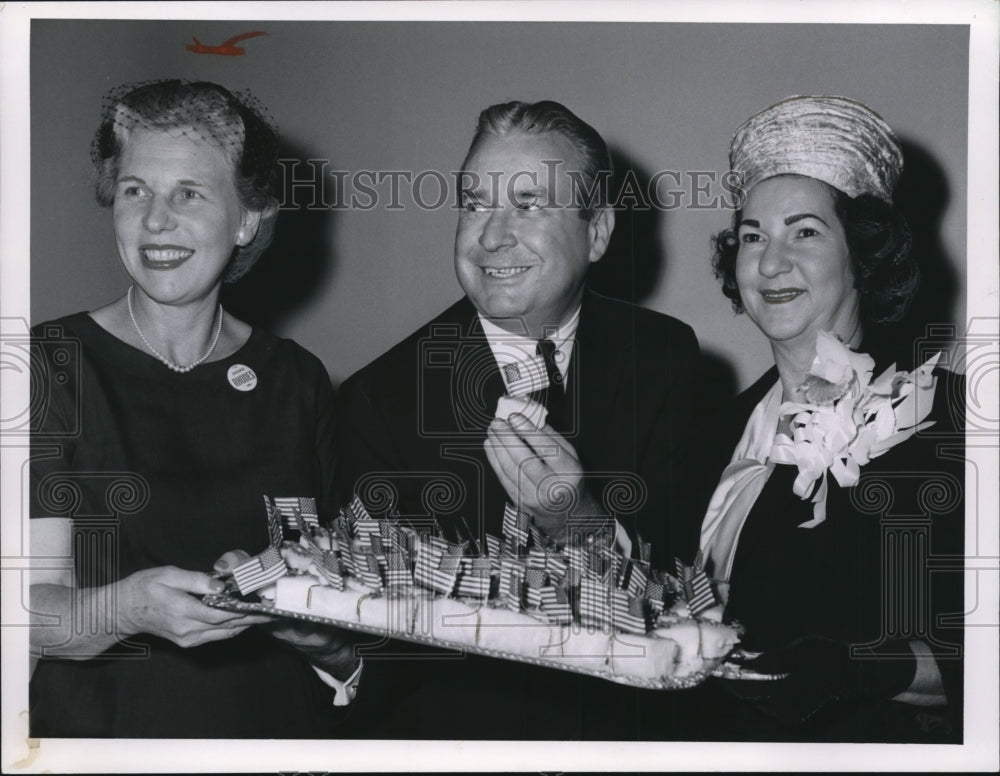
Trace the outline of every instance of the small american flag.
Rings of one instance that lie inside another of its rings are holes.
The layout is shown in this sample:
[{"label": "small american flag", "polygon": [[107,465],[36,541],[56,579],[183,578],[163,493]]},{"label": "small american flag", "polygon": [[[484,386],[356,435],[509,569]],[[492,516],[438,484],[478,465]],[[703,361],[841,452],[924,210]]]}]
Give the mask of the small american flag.
[{"label": "small american flag", "polygon": [[586,552],[582,547],[576,546],[570,546],[565,549],[564,553],[570,568],[582,574],[586,570],[587,560]]},{"label": "small american flag", "polygon": [[546,571],[551,581],[555,583],[561,582],[565,578],[569,568],[567,562],[557,554],[549,552],[546,558]]},{"label": "small american flag", "polygon": [[414,581],[418,584],[446,595],[450,594],[454,588],[460,559],[459,557],[446,554],[446,551],[435,546],[429,541],[422,541],[418,546],[416,562],[414,572]]},{"label": "small american flag", "polygon": [[501,540],[492,534],[487,534],[486,537],[487,552],[489,557],[491,573],[495,573],[499,574],[501,566],[500,558],[501,556]]},{"label": "small american flag", "polygon": [[641,599],[632,598],[624,590],[613,590],[612,599],[614,626],[623,631],[642,634],[646,632],[645,620],[642,614]]},{"label": "small american flag", "polygon": [[428,543],[421,541],[418,545],[416,561],[414,571],[414,579],[415,583],[420,584],[426,587],[433,589],[433,575],[443,555],[441,551],[435,549]]},{"label": "small american flag", "polygon": [[542,603],[541,588],[529,586],[525,588],[525,602],[528,607],[536,608],[540,608]]},{"label": "small american flag", "polygon": [[539,356],[530,356],[518,363],[511,363],[504,366],[501,370],[507,387],[507,393],[511,396],[524,396],[544,389],[549,386],[548,374],[543,359]]},{"label": "small american flag", "polygon": [[441,559],[436,574],[441,582],[440,590],[447,595],[450,595],[454,589],[455,585],[461,566],[461,555],[449,554],[444,554]]},{"label": "small american flag", "polygon": [[621,580],[621,572],[624,560],[623,556],[617,552],[613,545],[602,547],[601,553],[605,560],[608,569],[606,573],[613,579]]},{"label": "small american flag", "polygon": [[285,518],[286,524],[292,527],[292,516],[298,512],[307,527],[320,527],[315,499],[306,497],[274,497],[274,506]]},{"label": "small american flag", "polygon": [[233,575],[241,595],[245,595],[268,585],[287,574],[287,568],[278,550],[274,547],[268,547],[267,549],[234,568]]},{"label": "small american flag", "polygon": [[393,593],[408,594],[413,590],[413,578],[405,555],[398,551],[390,551],[387,558],[386,581],[388,589]]},{"label": "small american flag", "polygon": [[364,547],[375,549],[372,540],[373,538],[381,542],[379,527],[379,522],[369,517],[364,517],[356,521],[354,525],[355,536],[358,538]]},{"label": "small american flag", "polygon": [[614,568],[608,568],[600,579],[601,579],[603,585],[609,590],[613,589],[617,586],[616,582],[617,578]]},{"label": "small american flag", "polygon": [[665,603],[665,592],[664,585],[649,579],[646,584],[645,597],[654,612],[659,613],[664,609]]},{"label": "small american flag", "polygon": [[546,581],[546,576],[543,569],[529,567],[525,574],[525,581],[528,586],[537,589],[543,587]]},{"label": "small american flag", "polygon": [[516,382],[521,379],[520,369],[516,363],[507,363],[502,369],[505,385],[509,384],[512,382]]},{"label": "small american flag", "polygon": [[681,589],[692,615],[696,615],[716,604],[716,599],[707,575],[697,562],[695,566],[688,567],[684,565],[680,559],[675,559]]},{"label": "small american flag", "polygon": [[555,586],[547,586],[540,589],[541,603],[541,609],[552,622],[563,624],[571,622],[572,618],[572,613],[570,605],[564,601],[560,601]]},{"label": "small american flag", "polygon": [[602,628],[610,624],[612,620],[608,597],[609,590],[601,581],[585,576],[580,582],[580,619],[582,624]]},{"label": "small american flag", "polygon": [[570,572],[568,576],[569,583],[574,586],[585,576],[587,563],[586,554],[583,548],[576,546],[572,546],[565,549],[565,554],[569,564],[569,568]]},{"label": "small american flag", "polygon": [[338,542],[341,546],[350,544],[351,533],[350,532],[347,520],[342,513],[333,521],[333,533]]},{"label": "small american flag", "polygon": [[300,541],[310,541],[312,536],[312,532],[306,524],[300,513],[296,511],[291,514],[290,518],[286,518],[285,525],[291,530],[297,531],[300,535]]},{"label": "small american flag", "polygon": [[267,517],[269,539],[271,547],[279,547],[282,543],[283,539],[283,535],[280,517],[275,507],[268,496],[263,495]]},{"label": "small american flag", "polygon": [[407,553],[406,541],[398,524],[390,520],[378,520],[381,541],[383,548],[387,548],[392,551]]},{"label": "small american flag", "polygon": [[532,523],[529,527],[530,534],[533,546],[540,548],[547,548],[554,547],[554,543],[550,540]]},{"label": "small american flag", "polygon": [[528,540],[528,526],[530,522],[530,515],[518,511],[511,502],[506,502],[503,521],[503,534],[511,543],[516,549],[526,545]]},{"label": "small american flag", "polygon": [[333,552],[318,550],[321,556],[318,563],[314,557],[314,563],[316,570],[323,579],[334,588],[342,591],[344,587],[343,571],[341,562]]},{"label": "small american flag", "polygon": [[443,554],[449,552],[449,545],[447,541],[438,535],[430,533],[424,533],[420,538],[421,543]]},{"label": "small american flag", "polygon": [[488,597],[490,585],[490,558],[480,556],[462,557],[462,573],[458,582],[457,593],[461,596],[482,599]]},{"label": "small american flag", "polygon": [[636,597],[643,597],[647,586],[648,576],[643,563],[639,561],[634,561],[629,564],[630,570],[626,589],[631,596]]},{"label": "small american flag", "polygon": [[517,611],[521,610],[523,584],[524,580],[524,565],[513,556],[504,556],[502,560],[500,580],[500,598],[510,610]]},{"label": "small american flag", "polygon": [[609,555],[604,548],[600,548],[596,546],[592,546],[587,553],[587,568],[589,572],[598,577],[602,578],[606,576],[610,573],[613,579],[617,574],[617,556],[613,554]]},{"label": "small american flag", "polygon": [[355,556],[355,561],[357,568],[357,575],[361,582],[367,586],[377,591],[382,590],[382,580],[378,560],[374,553],[364,551]]},{"label": "small american flag", "polygon": [[351,545],[350,541],[341,544],[341,554],[340,556],[343,566],[351,576],[358,577],[358,565],[355,559],[354,551]]},{"label": "small american flag", "polygon": [[527,562],[528,568],[542,569],[546,569],[546,558],[547,554],[544,550],[537,547],[533,547],[528,551]]},{"label": "small american flag", "polygon": [[355,494],[350,502],[343,508],[349,523],[365,519],[370,519],[370,516],[358,496]]},{"label": "small american flag", "polygon": [[312,542],[306,542],[305,547],[313,563],[318,567],[323,566],[327,552]]}]

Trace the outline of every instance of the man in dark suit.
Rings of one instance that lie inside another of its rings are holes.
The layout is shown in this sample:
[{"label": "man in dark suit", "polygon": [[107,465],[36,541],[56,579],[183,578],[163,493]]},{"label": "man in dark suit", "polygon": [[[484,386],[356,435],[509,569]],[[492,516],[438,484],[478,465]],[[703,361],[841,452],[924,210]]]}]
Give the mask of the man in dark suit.
[{"label": "man in dark suit", "polygon": [[[604,141],[596,131],[557,102],[511,102],[483,111],[461,174],[462,204],[455,244],[455,269],[465,297],[345,382],[340,393],[341,490],[345,499],[357,494],[375,517],[393,510],[412,525],[439,525],[446,538],[484,544],[487,533],[499,536],[507,504],[530,516],[536,530],[558,544],[585,540],[604,530],[628,553],[638,554],[641,541],[653,543],[655,566],[667,567],[679,538],[671,536],[679,521],[672,512],[691,413],[698,345],[691,328],[672,318],[587,291],[587,268],[603,256],[615,222],[605,194],[612,165]],[[381,727],[370,735],[454,738],[627,738],[634,735],[628,718],[607,706],[626,707],[620,688],[600,680],[469,656],[448,660],[396,661],[396,699],[382,704]],[[547,404],[548,421],[497,411],[497,401],[533,364],[544,363],[548,387],[534,398]],[[456,688],[468,693],[469,714],[428,715],[437,703],[454,709]],[[393,673],[384,660],[371,660],[369,687]]]}]

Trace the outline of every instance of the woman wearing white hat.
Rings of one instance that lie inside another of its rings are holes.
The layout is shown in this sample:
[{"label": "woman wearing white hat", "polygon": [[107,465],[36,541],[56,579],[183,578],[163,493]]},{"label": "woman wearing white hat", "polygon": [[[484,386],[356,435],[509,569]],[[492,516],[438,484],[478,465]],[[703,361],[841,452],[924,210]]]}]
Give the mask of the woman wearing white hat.
[{"label": "woman wearing white hat", "polygon": [[737,129],[730,147],[730,167],[743,178],[745,198],[730,228],[716,237],[715,271],[737,312],[744,312],[769,340],[776,365],[742,395],[704,436],[713,447],[702,467],[716,484],[701,528],[701,555],[725,605],[725,616],[744,625],[745,675],[773,675],[781,679],[743,679],[726,684],[752,706],[740,706],[746,720],[768,721],[756,734],[798,740],[936,741],[961,739],[962,574],[954,571],[930,574],[944,556],[961,557],[964,514],[962,444],[964,386],[960,378],[936,366],[936,354],[891,345],[892,325],[903,317],[919,283],[919,270],[910,255],[909,230],[891,200],[903,163],[899,142],[888,125],[865,105],[840,97],[790,97],[757,114]]}]

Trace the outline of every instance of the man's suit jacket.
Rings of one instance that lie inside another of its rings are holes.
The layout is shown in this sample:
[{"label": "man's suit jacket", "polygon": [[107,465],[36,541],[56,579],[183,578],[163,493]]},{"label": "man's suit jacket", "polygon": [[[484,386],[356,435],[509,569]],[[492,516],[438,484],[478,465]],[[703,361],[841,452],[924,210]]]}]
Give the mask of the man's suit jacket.
[{"label": "man's suit jacket", "polygon": [[[506,495],[486,459],[482,444],[504,384],[471,302],[463,299],[345,382],[339,394],[342,495],[348,498],[356,492],[375,517],[394,506],[404,519],[417,523],[435,518],[443,528],[481,541],[485,531],[499,536]],[[592,293],[585,295],[568,374],[565,438],[573,445],[587,474],[586,485],[629,528],[635,525],[645,541],[651,541],[664,568],[673,561],[672,510],[690,422],[698,346],[692,329],[673,318]]]},{"label": "man's suit jacket", "polygon": [[[472,303],[463,299],[342,384],[339,396],[340,485],[343,499],[357,493],[374,517],[396,508],[402,518],[420,527],[436,519],[448,538],[471,538],[482,542],[486,531],[499,537],[506,495],[487,461],[482,445],[504,384]],[[667,567],[676,546],[691,540],[676,534],[682,524],[693,537],[699,519],[680,520],[672,511],[680,485],[698,355],[697,341],[690,327],[670,317],[591,293],[585,294],[568,373],[565,436],[574,447],[587,474],[586,486],[612,508],[618,520],[653,544],[659,567]],[[372,718],[358,710],[359,736],[438,738],[627,738],[635,736],[628,716],[634,706],[628,689],[587,677],[484,658],[381,660],[378,654],[369,654],[358,702],[363,707],[374,703]],[[473,708],[465,715],[433,711],[464,703]]]}]

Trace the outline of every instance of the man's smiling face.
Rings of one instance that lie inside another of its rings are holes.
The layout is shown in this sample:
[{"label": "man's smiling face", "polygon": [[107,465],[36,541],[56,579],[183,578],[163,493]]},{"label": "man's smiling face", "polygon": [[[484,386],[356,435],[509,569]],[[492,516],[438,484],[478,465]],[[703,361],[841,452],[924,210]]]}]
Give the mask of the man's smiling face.
[{"label": "man's smiling face", "polygon": [[503,136],[486,135],[473,149],[465,167],[465,182],[474,182],[464,193],[455,242],[455,266],[460,285],[481,314],[512,331],[528,331],[538,337],[545,327],[557,327],[570,317],[581,302],[588,266],[603,255],[614,219],[609,210],[597,210],[591,220],[584,219],[574,200],[573,182],[569,173],[582,171],[581,156],[567,139],[556,133],[534,134],[514,132]]}]

